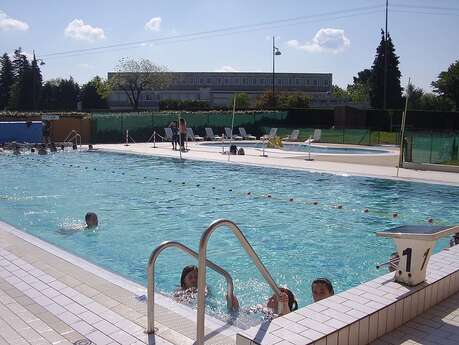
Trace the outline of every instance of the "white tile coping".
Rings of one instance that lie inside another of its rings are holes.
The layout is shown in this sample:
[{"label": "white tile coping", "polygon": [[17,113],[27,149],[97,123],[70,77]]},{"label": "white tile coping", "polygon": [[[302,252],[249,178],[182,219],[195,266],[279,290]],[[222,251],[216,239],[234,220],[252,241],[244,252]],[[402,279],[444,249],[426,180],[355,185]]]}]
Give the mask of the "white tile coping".
[{"label": "white tile coping", "polygon": [[236,341],[238,345],[280,344],[285,341],[295,344],[331,345],[329,344],[351,345],[355,344],[364,345],[402,325],[459,290],[459,245],[446,249],[432,256],[428,264],[426,281],[414,287],[409,287],[393,281],[394,273],[389,273],[321,301],[309,305],[296,311],[275,319],[269,323],[264,323],[238,334]]},{"label": "white tile coping", "polygon": [[[7,223],[0,221],[0,229],[10,233],[50,253],[64,260],[109,282],[133,293],[133,297],[144,295],[148,293],[145,287],[119,275],[96,265],[82,258],[65,251],[56,246],[18,229]],[[180,315],[196,323],[196,310],[186,305],[175,302],[173,299],[155,291],[155,303]],[[205,327],[211,331],[216,331],[225,336],[231,337],[242,331],[242,329],[228,324],[211,316],[206,314]]]}]

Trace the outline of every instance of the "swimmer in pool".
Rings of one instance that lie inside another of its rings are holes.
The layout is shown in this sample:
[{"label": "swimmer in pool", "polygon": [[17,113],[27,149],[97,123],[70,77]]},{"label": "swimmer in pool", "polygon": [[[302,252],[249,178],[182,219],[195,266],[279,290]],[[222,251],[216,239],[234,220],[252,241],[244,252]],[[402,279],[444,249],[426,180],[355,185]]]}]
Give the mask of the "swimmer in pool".
[{"label": "swimmer in pool", "polygon": [[[173,296],[176,301],[180,303],[192,303],[197,297],[198,272],[198,267],[194,265],[190,265],[183,268],[181,275],[180,282],[180,286],[173,292]],[[207,290],[206,293],[207,296]]]},{"label": "swimmer in pool", "polygon": [[[275,293],[268,299],[264,305],[260,304],[246,308],[242,309],[242,313],[243,312],[250,314],[254,313],[259,314],[263,314],[263,318],[266,320],[271,320],[276,317],[285,315],[289,313],[298,309],[298,304],[293,293],[289,289],[285,288],[278,288],[281,292],[279,298]],[[232,305],[232,309],[236,311],[239,309],[239,303],[236,297],[237,296],[233,296]],[[279,310],[279,301],[281,305],[281,310]]]},{"label": "swimmer in pool", "polygon": [[88,212],[85,216],[85,219],[86,225],[88,229],[93,228],[98,226],[98,218],[96,214],[92,212]]},{"label": "swimmer in pool", "polygon": [[312,282],[311,287],[314,302],[317,302],[324,299],[334,295],[334,291],[331,281],[326,278],[318,278]]}]

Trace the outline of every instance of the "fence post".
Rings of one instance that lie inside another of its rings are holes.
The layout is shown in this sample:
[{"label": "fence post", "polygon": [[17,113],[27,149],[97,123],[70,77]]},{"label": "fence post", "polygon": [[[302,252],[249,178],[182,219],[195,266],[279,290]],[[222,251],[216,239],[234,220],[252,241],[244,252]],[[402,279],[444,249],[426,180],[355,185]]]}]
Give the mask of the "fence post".
[{"label": "fence post", "polygon": [[345,138],[345,132],[344,134],[345,128],[343,128],[342,131],[342,144],[344,144]]},{"label": "fence post", "polygon": [[124,128],[123,125],[123,115],[120,115],[120,121],[121,133],[121,137],[123,137]]},{"label": "fence post", "polygon": [[431,131],[431,135],[430,150],[429,162],[431,165],[432,161],[432,157],[433,141],[433,131]]}]

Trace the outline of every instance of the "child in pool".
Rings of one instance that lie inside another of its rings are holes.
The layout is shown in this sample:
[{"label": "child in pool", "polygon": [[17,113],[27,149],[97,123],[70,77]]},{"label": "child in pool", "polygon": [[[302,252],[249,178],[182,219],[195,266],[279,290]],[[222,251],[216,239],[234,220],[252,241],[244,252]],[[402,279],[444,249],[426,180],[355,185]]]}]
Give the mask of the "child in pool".
[{"label": "child in pool", "polygon": [[192,303],[197,297],[198,270],[198,267],[194,265],[190,265],[183,268],[181,275],[180,282],[180,287],[174,291],[173,296],[176,301],[180,303]]},{"label": "child in pool", "polygon": [[324,299],[334,295],[334,291],[331,281],[326,278],[319,278],[315,280],[314,280],[311,285],[312,293],[314,302],[317,302]]},{"label": "child in pool", "polygon": [[[276,317],[285,315],[289,313],[298,309],[298,304],[293,293],[289,289],[285,288],[280,288],[281,293],[279,297],[274,293],[267,301],[265,305],[260,304],[241,310],[244,312],[249,313],[262,313],[265,320],[271,320]],[[237,296],[233,296],[232,305],[232,310],[238,310],[239,306],[239,303],[236,297]],[[279,305],[279,301],[281,305],[281,310],[278,309]]]}]

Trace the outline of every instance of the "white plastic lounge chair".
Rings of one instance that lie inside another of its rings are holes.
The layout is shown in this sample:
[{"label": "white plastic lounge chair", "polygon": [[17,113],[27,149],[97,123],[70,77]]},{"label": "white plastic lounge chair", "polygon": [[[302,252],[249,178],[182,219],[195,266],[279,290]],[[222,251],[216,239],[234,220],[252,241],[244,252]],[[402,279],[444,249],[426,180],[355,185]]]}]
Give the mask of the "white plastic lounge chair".
[{"label": "white plastic lounge chair", "polygon": [[220,137],[222,136],[214,135],[212,128],[205,128],[206,135],[205,138],[213,141],[214,140],[219,140],[223,139]]},{"label": "white plastic lounge chair", "polygon": [[232,139],[237,140],[242,140],[243,138],[243,137],[238,135],[232,134],[231,128],[227,127],[225,127],[225,132],[226,136],[228,139],[232,137]]},{"label": "white plastic lounge chair", "polygon": [[315,142],[320,142],[321,134],[321,129],[315,129],[313,135],[313,137],[306,140],[305,141],[306,144],[309,144]]},{"label": "white plastic lounge chair", "polygon": [[241,127],[239,129],[240,135],[241,135],[243,139],[256,140],[256,137],[250,134],[247,134],[245,128]]},{"label": "white plastic lounge chair", "polygon": [[187,135],[189,140],[194,141],[203,141],[204,139],[204,138],[198,135],[194,135],[192,128],[188,127],[187,130]]},{"label": "white plastic lounge chair", "polygon": [[171,141],[172,141],[173,135],[172,129],[169,127],[165,128],[164,128],[166,140]]},{"label": "white plastic lounge chair", "polygon": [[298,141],[298,139],[300,131],[298,130],[292,130],[292,133],[286,137],[281,140],[290,141]]},{"label": "white plastic lounge chair", "polygon": [[277,133],[277,128],[271,128],[270,132],[262,137],[264,139],[271,139],[275,137]]}]

